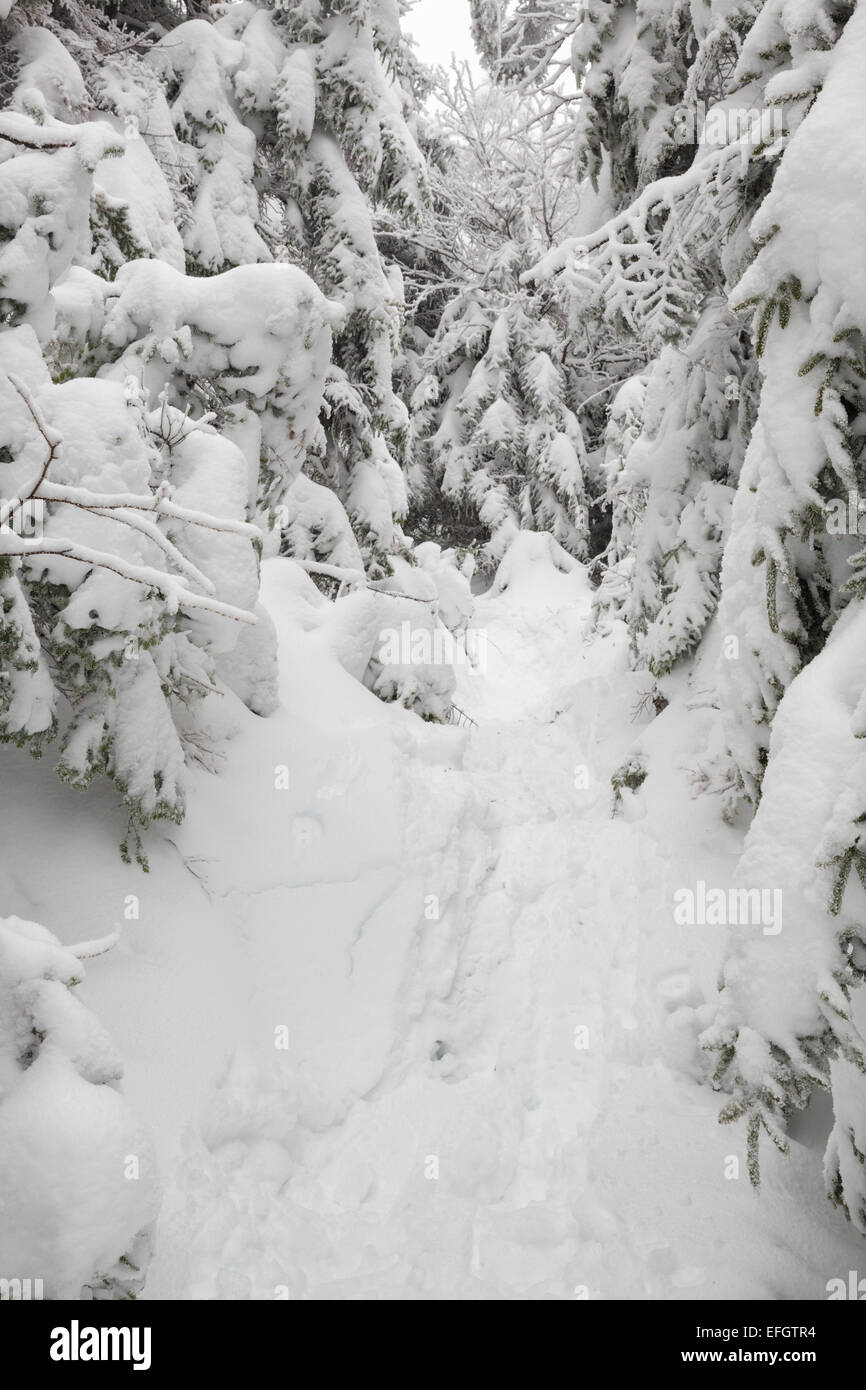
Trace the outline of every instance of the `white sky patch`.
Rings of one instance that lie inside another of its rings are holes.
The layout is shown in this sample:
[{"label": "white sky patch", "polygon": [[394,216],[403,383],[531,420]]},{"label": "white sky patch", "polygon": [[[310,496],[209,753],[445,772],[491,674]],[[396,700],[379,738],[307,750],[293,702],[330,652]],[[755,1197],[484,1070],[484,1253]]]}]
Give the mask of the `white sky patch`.
[{"label": "white sky patch", "polygon": [[481,70],[471,37],[469,0],[419,0],[403,21],[405,31],[416,40],[419,59],[429,64],[450,65],[452,54],[461,60],[468,61],[476,73]]}]

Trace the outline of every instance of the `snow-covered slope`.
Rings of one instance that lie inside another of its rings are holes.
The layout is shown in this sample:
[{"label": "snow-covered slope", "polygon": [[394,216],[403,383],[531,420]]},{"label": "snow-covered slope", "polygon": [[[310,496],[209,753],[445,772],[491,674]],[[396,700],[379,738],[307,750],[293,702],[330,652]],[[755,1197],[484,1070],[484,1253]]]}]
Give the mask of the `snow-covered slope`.
[{"label": "snow-covered slope", "polygon": [[[708,1022],[725,944],[723,927],[675,925],[672,903],[678,886],[730,882],[742,836],[720,824],[712,798],[690,801],[687,753],[705,753],[717,714],[700,703],[700,668],[657,719],[645,698],[649,678],[628,670],[625,629],[587,639],[591,593],[584,569],[543,535],[519,535],[473,619],[486,633],[486,670],[462,671],[455,702],[473,722],[443,728],[381,703],[341,668],[305,597],[297,566],[282,558],[264,563],[263,600],[280,634],[282,707],[259,719],[225,693],[218,717],[236,730],[217,773],[195,772],[186,821],[149,845],[150,875],[118,860],[114,797],[104,788],[82,797],[55,782],[51,768],[7,747],[0,754],[6,785],[17,789],[1,806],[8,911],[42,923],[67,944],[121,929],[120,944],[90,964],[79,994],[111,1033],[126,1063],[124,1097],[152,1135],[163,1188],[162,1207],[145,1298],[824,1298],[827,1279],[856,1267],[860,1244],[824,1197],[819,1159],[829,1121],[814,1111],[801,1120],[789,1158],[767,1156],[760,1197],[749,1189],[741,1133],[716,1125],[720,1100],[703,1081],[696,1037]],[[612,817],[611,773],[638,750],[649,774]]]}]

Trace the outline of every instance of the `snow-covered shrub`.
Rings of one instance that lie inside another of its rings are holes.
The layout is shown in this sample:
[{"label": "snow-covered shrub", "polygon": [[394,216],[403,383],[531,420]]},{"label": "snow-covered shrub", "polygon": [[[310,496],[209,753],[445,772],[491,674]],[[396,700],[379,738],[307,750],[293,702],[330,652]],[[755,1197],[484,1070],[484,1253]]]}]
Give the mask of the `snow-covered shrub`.
[{"label": "snow-covered shrub", "polygon": [[439,616],[439,598],[437,582],[431,569],[411,564],[396,555],[390,559],[392,575],[374,583],[375,607],[380,625],[376,643],[364,680],[381,699],[398,702],[427,719],[441,721],[447,717],[456,683],[454,661],[464,651]]},{"label": "snow-covered shrub", "polygon": [[[383,700],[398,703],[428,720],[444,721],[448,716],[456,683],[455,664],[472,662],[472,648],[466,646],[465,619],[472,613],[468,593],[461,592],[461,580],[468,585],[455,566],[440,562],[447,576],[442,580],[428,553],[426,567],[396,555],[389,556],[390,576],[377,581],[365,581],[362,573],[345,572],[340,591],[320,617],[325,642],[332,648],[341,665]],[[443,615],[458,625],[452,630],[443,620]],[[440,600],[440,583],[445,597]]]},{"label": "snow-covered shrub", "polygon": [[412,556],[417,566],[433,578],[436,588],[437,614],[447,629],[456,634],[465,634],[470,623],[474,607],[474,600],[471,589],[471,580],[475,570],[475,561],[471,554],[448,548],[444,549],[434,542],[430,541],[413,546]]},{"label": "snow-covered shrub", "polygon": [[275,510],[279,529],[279,546],[281,553],[315,565],[361,573],[364,567],[362,553],[345,508],[332,490],[316,482],[305,473],[300,473],[292,484],[283,503]]},{"label": "snow-covered shrub", "polygon": [[0,920],[0,1274],[5,1279],[41,1279],[44,1298],[134,1297],[143,1285],[157,1207],[158,1183],[149,1142],[118,1089],[122,1064],[103,1027],[72,991],[85,975],[81,960],[108,947],[110,940],[66,949],[49,930],[36,924],[11,917]]},{"label": "snow-covered shrub", "polygon": [[612,814],[616,815],[623,802],[623,791],[636,792],[642,785],[648,775],[647,760],[643,754],[633,754],[611,774],[612,800]]}]

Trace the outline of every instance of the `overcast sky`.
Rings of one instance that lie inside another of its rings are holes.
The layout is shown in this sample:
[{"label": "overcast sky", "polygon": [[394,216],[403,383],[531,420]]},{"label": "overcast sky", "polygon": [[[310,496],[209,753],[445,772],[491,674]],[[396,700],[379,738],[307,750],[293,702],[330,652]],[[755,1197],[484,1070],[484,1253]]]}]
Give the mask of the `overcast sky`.
[{"label": "overcast sky", "polygon": [[470,33],[469,0],[418,0],[417,6],[404,19],[404,28],[417,42],[418,58],[428,63],[449,66],[452,52],[460,59],[471,60],[473,67],[478,68]]}]

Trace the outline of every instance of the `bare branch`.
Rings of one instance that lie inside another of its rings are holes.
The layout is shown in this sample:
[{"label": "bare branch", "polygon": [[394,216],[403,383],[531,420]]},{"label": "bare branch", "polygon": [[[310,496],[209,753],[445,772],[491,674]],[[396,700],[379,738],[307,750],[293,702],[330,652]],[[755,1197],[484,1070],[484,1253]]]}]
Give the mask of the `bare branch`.
[{"label": "bare branch", "polygon": [[253,524],[192,510],[177,504],[160,492],[143,496],[135,494],[112,494],[92,493],[85,489],[68,487],[47,481],[39,487],[39,500],[63,502],[99,511],[108,511],[116,509],[132,509],[151,512],[188,524],[219,532],[228,532],[254,540],[262,540],[261,530]]},{"label": "bare branch", "polygon": [[44,480],[51,464],[57,456],[62,443],[61,436],[47,425],[31,396],[19,378],[11,373],[7,373],[7,378],[24,403],[40,434],[48,447],[48,452],[38,476],[27,493],[18,495],[0,508],[0,527],[7,526],[12,516],[28,501],[33,499],[36,492]]},{"label": "bare branch", "polygon": [[103,937],[78,943],[64,948],[80,960],[93,958],[106,953],[119,942],[121,934],[119,930],[115,930]]}]

